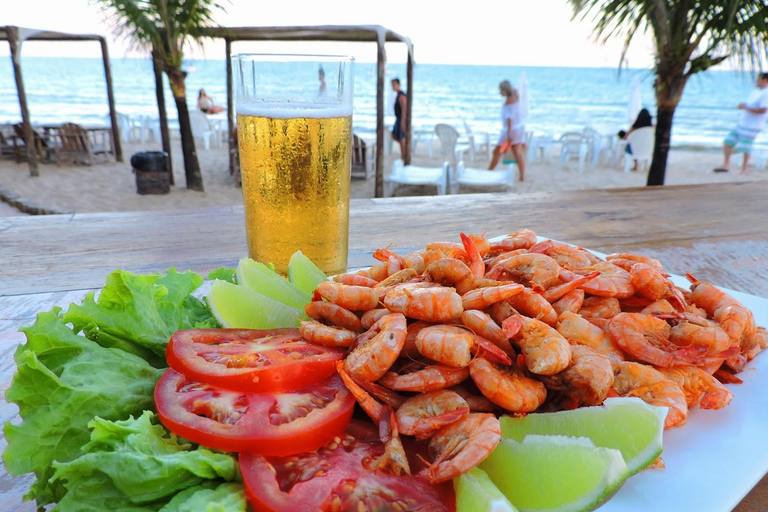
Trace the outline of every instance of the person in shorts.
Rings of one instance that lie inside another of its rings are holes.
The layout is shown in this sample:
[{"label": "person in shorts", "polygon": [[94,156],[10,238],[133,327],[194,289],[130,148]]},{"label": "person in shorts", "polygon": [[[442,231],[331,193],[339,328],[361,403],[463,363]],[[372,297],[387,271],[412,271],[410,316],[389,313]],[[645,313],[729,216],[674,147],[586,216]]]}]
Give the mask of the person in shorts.
[{"label": "person in shorts", "polygon": [[725,138],[723,150],[724,158],[722,167],[714,169],[715,172],[727,172],[729,168],[731,155],[735,153],[743,153],[741,173],[744,174],[748,173],[748,162],[755,138],[763,129],[768,118],[768,73],[760,73],[756,81],[756,89],[752,91],[745,102],[738,105],[738,109],[743,110],[741,117],[735,128],[731,130]]}]

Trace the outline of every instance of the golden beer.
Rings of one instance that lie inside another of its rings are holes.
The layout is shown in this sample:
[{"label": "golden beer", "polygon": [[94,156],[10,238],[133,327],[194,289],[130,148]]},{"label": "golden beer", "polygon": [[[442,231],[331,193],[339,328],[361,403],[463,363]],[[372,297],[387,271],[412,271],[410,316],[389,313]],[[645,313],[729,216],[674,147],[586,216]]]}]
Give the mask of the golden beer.
[{"label": "golden beer", "polygon": [[343,273],[347,267],[352,121],[351,110],[312,108],[296,110],[259,108],[254,110],[238,108],[237,123],[246,226],[246,234],[250,257],[265,264],[273,263],[277,272],[286,275],[290,256],[299,249],[327,274]]}]

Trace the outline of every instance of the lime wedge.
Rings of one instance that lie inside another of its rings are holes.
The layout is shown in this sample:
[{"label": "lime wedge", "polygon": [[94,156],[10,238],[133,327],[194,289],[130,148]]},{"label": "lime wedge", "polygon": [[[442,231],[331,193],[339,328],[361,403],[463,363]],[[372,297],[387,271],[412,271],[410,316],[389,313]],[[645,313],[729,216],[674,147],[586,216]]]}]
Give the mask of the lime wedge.
[{"label": "lime wedge", "polygon": [[456,496],[456,512],[518,512],[517,510],[491,480],[483,470],[476,467],[452,480]]},{"label": "lime wedge", "polygon": [[619,450],[595,446],[589,439],[563,436],[549,436],[529,435],[521,443],[505,438],[480,465],[494,483],[521,512],[578,512],[594,510],[612,496],[630,474]]},{"label": "lime wedge", "polygon": [[286,327],[297,327],[303,312],[274,300],[243,286],[236,285],[222,280],[214,280],[206,299],[213,315],[224,328],[237,328],[270,329]]},{"label": "lime wedge", "polygon": [[311,294],[302,291],[295,285],[263,264],[250,258],[244,258],[239,261],[236,271],[237,283],[284,304],[303,311],[306,304],[311,301]]},{"label": "lime wedge", "polygon": [[307,293],[312,294],[319,283],[327,279],[327,277],[324,272],[317,267],[309,258],[300,251],[296,251],[292,256],[289,262],[288,271],[290,282],[297,286],[301,290]]},{"label": "lime wedge", "polygon": [[550,413],[530,414],[521,418],[503,416],[500,420],[502,437],[520,441],[530,434],[553,434],[590,438],[597,446],[616,449],[621,452],[631,474],[635,474],[649,465],[659,456],[662,450],[662,437],[667,408],[649,405],[638,398],[620,398],[606,398],[603,406],[585,407],[573,410]]}]

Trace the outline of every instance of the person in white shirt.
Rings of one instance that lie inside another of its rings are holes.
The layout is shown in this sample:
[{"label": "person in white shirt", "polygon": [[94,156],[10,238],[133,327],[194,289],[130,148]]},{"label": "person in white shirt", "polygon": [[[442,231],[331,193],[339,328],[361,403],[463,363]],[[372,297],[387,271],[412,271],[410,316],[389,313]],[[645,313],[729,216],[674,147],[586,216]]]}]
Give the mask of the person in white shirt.
[{"label": "person in white shirt", "polygon": [[756,81],[757,88],[749,94],[746,102],[738,104],[738,109],[744,110],[737,125],[725,138],[723,150],[724,155],[723,166],[714,170],[716,172],[727,172],[729,168],[731,155],[739,152],[743,153],[741,174],[749,173],[747,167],[754,140],[763,129],[768,119],[768,73],[760,73]]}]

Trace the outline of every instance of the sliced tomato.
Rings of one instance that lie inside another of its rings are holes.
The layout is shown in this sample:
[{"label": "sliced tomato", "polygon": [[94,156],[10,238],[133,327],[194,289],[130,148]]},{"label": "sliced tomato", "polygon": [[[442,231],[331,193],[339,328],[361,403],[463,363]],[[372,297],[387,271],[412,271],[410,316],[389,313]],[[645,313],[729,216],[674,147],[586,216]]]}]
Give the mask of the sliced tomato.
[{"label": "sliced tomato", "polygon": [[356,402],[337,374],[319,383],[290,392],[282,393],[246,393],[227,390],[188,379],[184,375],[169,368],[158,381],[154,394],[158,415],[163,425],[177,435],[204,446],[222,451],[245,452],[252,451],[272,455],[288,455],[317,449],[336,436],[341,435],[348,425]]},{"label": "sliced tomato", "polygon": [[455,498],[451,481],[435,486],[422,477],[412,476],[395,476],[382,471],[373,471],[367,468],[371,460],[383,453],[384,447],[377,439],[376,430],[361,429],[354,419],[346,433],[316,451],[287,457],[271,457],[253,453],[239,455],[239,462],[247,496],[253,509],[263,512],[291,512],[299,510],[324,511],[393,510],[431,512],[455,511]]},{"label": "sliced tomato", "polygon": [[232,390],[256,392],[276,392],[289,391],[319,382],[335,373],[335,361],[340,360],[345,356],[343,350],[318,346],[303,340],[297,328],[268,330],[234,329],[203,329],[178,331],[171,338],[166,350],[166,358],[170,367],[194,380]]}]

